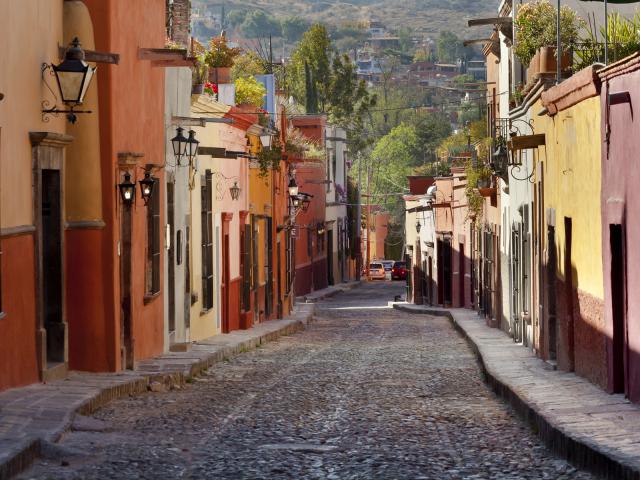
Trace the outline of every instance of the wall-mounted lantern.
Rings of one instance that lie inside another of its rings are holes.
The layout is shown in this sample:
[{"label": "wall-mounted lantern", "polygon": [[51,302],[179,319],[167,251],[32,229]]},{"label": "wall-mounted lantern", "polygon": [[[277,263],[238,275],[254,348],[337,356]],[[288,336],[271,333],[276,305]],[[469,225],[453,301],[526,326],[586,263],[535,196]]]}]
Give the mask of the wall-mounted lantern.
[{"label": "wall-mounted lantern", "polygon": [[301,199],[296,195],[297,196],[290,196],[292,205],[296,209],[300,207],[301,203]]},{"label": "wall-mounted lantern", "polygon": [[171,139],[174,154],[176,161],[176,166],[181,166],[182,162],[182,158],[186,155],[188,140],[183,134],[184,129],[181,127],[177,127],[176,131],[177,133],[175,137]]},{"label": "wall-mounted lantern", "polygon": [[299,192],[298,197],[300,201],[300,206],[303,212],[307,212],[309,208],[310,204],[311,198],[313,198],[313,195],[302,192]]},{"label": "wall-mounted lantern", "polygon": [[[76,113],[91,113],[91,111],[84,111],[74,110],[77,106],[82,104],[86,93],[97,68],[85,63],[85,53],[81,46],[79,39],[75,37],[66,51],[64,61],[58,65],[50,65],[46,63],[42,65],[42,73],[50,69],[56,78],[62,102],[70,108],[67,110],[60,110],[55,106],[50,109],[43,109],[43,114],[52,113],[66,113],[68,121],[73,124],[77,119]],[[45,101],[43,107],[49,103]]]},{"label": "wall-mounted lantern", "polygon": [[237,180],[231,188],[230,186],[230,193],[232,200],[238,200],[240,193],[241,190],[239,186]]},{"label": "wall-mounted lantern", "polygon": [[145,174],[143,179],[139,181],[141,192],[141,196],[143,200],[145,205],[147,205],[153,195],[154,185],[155,181],[151,177],[151,173],[148,169]]},{"label": "wall-mounted lantern", "polygon": [[189,136],[187,140],[187,144],[186,153],[189,161],[189,165],[193,167],[197,169],[196,160],[198,153],[198,146],[200,142],[195,138],[195,130],[189,130]]},{"label": "wall-mounted lantern", "polygon": [[421,226],[419,219],[416,223],[415,228],[416,228],[416,232],[420,234]]},{"label": "wall-mounted lantern", "polygon": [[121,196],[122,200],[125,205],[131,205],[133,201],[135,193],[135,183],[131,181],[131,175],[127,172],[124,176],[124,180],[118,186]]},{"label": "wall-mounted lantern", "polygon": [[319,223],[317,227],[317,234],[319,235],[323,235],[325,232],[325,228],[323,223]]},{"label": "wall-mounted lantern", "polygon": [[299,188],[297,184],[296,183],[295,178],[292,177],[289,182],[288,187],[288,191],[290,196],[293,197],[297,196],[299,192]]},{"label": "wall-mounted lantern", "polygon": [[264,148],[270,148],[272,143],[272,136],[269,134],[265,135],[260,135],[260,137],[261,143]]}]

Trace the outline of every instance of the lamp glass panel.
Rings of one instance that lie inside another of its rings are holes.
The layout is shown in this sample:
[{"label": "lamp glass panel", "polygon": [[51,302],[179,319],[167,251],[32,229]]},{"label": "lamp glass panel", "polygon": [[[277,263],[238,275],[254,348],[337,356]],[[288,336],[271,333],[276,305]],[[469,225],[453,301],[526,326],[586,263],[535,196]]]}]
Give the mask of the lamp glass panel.
[{"label": "lamp glass panel", "polygon": [[299,187],[296,185],[292,186],[290,186],[288,187],[289,195],[292,196],[297,196],[299,192]]},{"label": "lamp glass panel", "polygon": [[56,71],[56,74],[58,81],[63,103],[80,103],[80,98],[82,94],[83,85],[83,81],[85,77],[85,72],[77,72]]},{"label": "lamp glass panel", "polygon": [[84,99],[85,96],[96,70],[96,67],[88,67],[84,80],[82,87],[82,90],[80,96],[78,100],[78,103],[83,103]]}]

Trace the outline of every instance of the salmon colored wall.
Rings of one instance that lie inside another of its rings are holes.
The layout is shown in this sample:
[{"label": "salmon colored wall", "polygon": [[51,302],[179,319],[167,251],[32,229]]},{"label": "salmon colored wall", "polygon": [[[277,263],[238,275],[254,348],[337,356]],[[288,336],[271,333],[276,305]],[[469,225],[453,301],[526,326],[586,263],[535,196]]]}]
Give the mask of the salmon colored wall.
[{"label": "salmon colored wall", "polygon": [[[3,47],[0,56],[0,91],[5,97],[0,103],[0,126],[3,138],[0,147],[0,228],[33,224],[32,215],[33,208],[31,182],[32,178],[31,146],[28,132],[41,131],[65,133],[65,116],[48,117],[49,122],[43,122],[41,110],[43,100],[54,104],[54,99],[42,80],[41,67],[43,63],[59,63],[58,45],[62,44],[62,1],[25,0],[15,1],[2,1],[2,12],[0,16],[0,43]],[[55,77],[44,74],[49,86],[56,91]],[[8,48],[13,44],[17,48]]]},{"label": "salmon colored wall", "polygon": [[453,231],[453,216],[451,206],[447,205],[441,205],[442,203],[451,201],[453,192],[453,177],[436,178],[437,193],[435,193],[434,208],[436,223],[436,233],[441,232],[449,232]]},{"label": "salmon colored wall", "polygon": [[[64,116],[42,118],[42,102],[47,100],[52,108],[55,100],[43,81],[41,69],[43,63],[51,64],[60,62],[58,46],[63,44],[62,32],[63,1],[22,0],[18,1],[1,1],[0,28],[0,44],[2,48],[0,55],[0,92],[5,96],[0,105],[0,226],[4,230],[13,227],[28,227],[33,225],[32,154],[29,132],[41,132],[65,133],[66,123]],[[36,338],[35,259],[33,233],[22,234],[2,239],[1,269],[4,316],[0,320],[0,390],[35,382],[39,379]],[[45,73],[44,77],[51,88],[56,89],[55,77]]]},{"label": "salmon colored wall", "polygon": [[38,381],[38,370],[35,340],[36,336],[35,285],[33,274],[35,270],[34,245],[33,235],[28,234],[2,239],[2,247],[3,253],[0,257],[2,278],[2,295],[5,318],[0,318],[0,338],[1,342],[0,355],[0,390],[12,387],[24,385]]}]

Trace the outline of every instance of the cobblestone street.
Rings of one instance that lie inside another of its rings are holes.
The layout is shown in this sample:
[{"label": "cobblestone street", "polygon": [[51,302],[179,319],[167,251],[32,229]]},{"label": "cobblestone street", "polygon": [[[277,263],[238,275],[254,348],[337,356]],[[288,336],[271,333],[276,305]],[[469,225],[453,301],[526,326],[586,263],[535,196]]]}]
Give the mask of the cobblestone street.
[{"label": "cobblestone street", "polygon": [[589,474],[578,471],[548,451],[519,419],[485,386],[473,353],[447,319],[404,313],[388,308],[386,303],[402,292],[405,284],[382,282],[363,286],[318,304],[317,318],[308,330],[240,355],[214,367],[185,388],[162,393],[150,393],[113,402],[90,418],[79,418],[61,443],[45,448],[45,457],[18,478],[86,479],[128,478],[169,479],[178,478],[219,479],[265,478],[358,479],[591,479]]}]

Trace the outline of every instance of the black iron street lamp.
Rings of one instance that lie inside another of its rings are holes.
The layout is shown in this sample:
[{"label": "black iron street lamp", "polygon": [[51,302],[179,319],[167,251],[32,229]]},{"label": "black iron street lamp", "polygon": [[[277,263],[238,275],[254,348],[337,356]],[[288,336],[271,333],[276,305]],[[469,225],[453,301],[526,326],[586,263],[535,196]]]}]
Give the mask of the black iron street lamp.
[{"label": "black iron street lamp", "polygon": [[303,212],[307,212],[309,208],[310,204],[311,198],[313,198],[313,195],[301,192],[300,192],[298,196],[300,198],[301,202],[301,207]]},{"label": "black iron street lamp", "polygon": [[131,176],[127,171],[124,176],[124,180],[118,186],[121,196],[122,200],[125,205],[131,205],[133,201],[135,193],[135,184],[131,180]]},{"label": "black iron street lamp", "polygon": [[177,166],[181,166],[182,159],[185,155],[187,150],[188,140],[183,134],[184,129],[181,127],[177,127],[177,133],[175,137],[171,139],[174,154],[176,161]]},{"label": "black iron street lamp", "polygon": [[[69,107],[69,110],[60,110],[56,107],[49,109],[43,109],[43,114],[52,113],[66,113],[69,122],[74,124],[77,119],[76,113],[91,113],[91,111],[84,111],[74,110],[77,106],[82,104],[86,93],[96,69],[85,62],[85,54],[81,46],[79,39],[75,37],[66,51],[64,61],[58,65],[43,64],[42,71],[44,75],[44,70],[51,69],[56,78],[62,102]],[[49,104],[45,101],[43,105]]]},{"label": "black iron street lamp", "polygon": [[230,186],[230,192],[232,200],[238,200],[240,193],[241,190],[239,186],[238,185],[237,180],[231,188]]},{"label": "black iron street lamp", "polygon": [[189,136],[187,140],[186,154],[189,161],[189,165],[193,167],[193,168],[197,168],[196,161],[198,153],[198,146],[200,142],[195,138],[195,130],[189,130]]},{"label": "black iron street lamp", "polygon": [[291,178],[288,185],[288,191],[290,196],[293,197],[297,196],[299,192],[299,188],[297,184],[296,183],[295,178],[291,177]]},{"label": "black iron street lamp", "polygon": [[143,179],[139,181],[141,192],[141,196],[143,200],[146,206],[152,197],[154,188],[155,181],[151,177],[151,173],[147,170],[145,174]]}]

